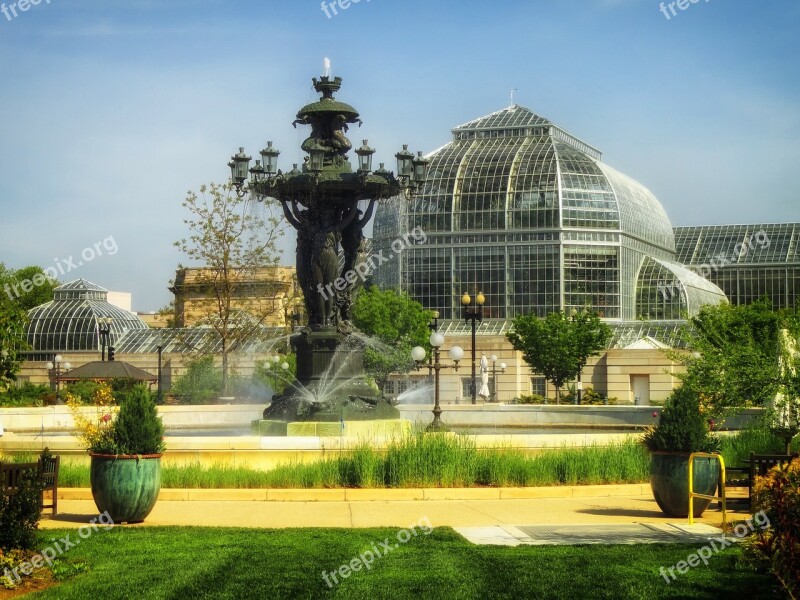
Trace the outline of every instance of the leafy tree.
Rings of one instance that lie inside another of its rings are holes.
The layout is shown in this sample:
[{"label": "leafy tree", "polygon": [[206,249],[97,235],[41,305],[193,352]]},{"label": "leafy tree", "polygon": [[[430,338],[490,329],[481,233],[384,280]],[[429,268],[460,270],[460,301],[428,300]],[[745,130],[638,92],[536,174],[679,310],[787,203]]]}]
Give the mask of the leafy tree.
[{"label": "leafy tree", "polygon": [[[278,360],[269,360],[257,362],[252,377],[252,382],[257,385],[268,385],[275,394],[282,394],[285,389],[296,378],[296,355],[293,353],[286,355],[277,356]],[[288,368],[282,367],[285,363]]]},{"label": "leafy tree", "polygon": [[229,185],[212,184],[200,186],[200,196],[190,191],[182,204],[191,216],[184,221],[190,231],[189,237],[177,241],[173,244],[200,268],[195,284],[207,295],[205,301],[200,304],[203,324],[211,328],[219,338],[222,361],[222,392],[227,394],[231,355],[261,333],[266,317],[284,308],[254,296],[251,289],[259,269],[277,265],[279,258],[277,243],[286,227],[274,214],[264,219],[256,215],[247,201],[236,194]]},{"label": "leafy tree", "polygon": [[774,400],[781,384],[781,370],[780,365],[782,316],[771,308],[769,301],[761,300],[750,304],[735,306],[728,304],[703,307],[699,314],[691,319],[685,331],[685,340],[691,354],[673,352],[669,356],[686,366],[686,372],[677,376],[699,394],[704,405],[716,418],[749,407],[766,406]]},{"label": "leafy tree", "polygon": [[60,282],[47,276],[44,270],[37,266],[31,266],[16,270],[9,269],[0,263],[0,288],[7,299],[17,304],[22,310],[26,311],[53,300],[53,292]]},{"label": "leafy tree", "polygon": [[554,312],[541,319],[534,315],[522,315],[514,319],[512,330],[506,336],[516,350],[522,352],[524,360],[537,372],[553,383],[556,388],[558,399],[564,383],[574,378],[582,371],[590,357],[598,354],[607,347],[612,335],[610,327],[601,321],[597,314],[581,311],[569,316],[561,312]]},{"label": "leafy tree", "polygon": [[415,368],[410,355],[413,346],[427,346],[430,332],[428,326],[432,313],[405,294],[390,290],[382,290],[374,285],[360,291],[353,308],[353,323],[361,332],[379,341],[379,348],[368,346],[364,353],[364,365],[367,372],[375,381],[381,391],[383,390],[390,374],[397,373],[408,373]]},{"label": "leafy tree", "polygon": [[[26,347],[26,341],[24,335],[24,327],[27,320],[26,313],[16,300],[12,294],[8,294],[5,290],[0,290],[0,387],[5,387],[16,379],[21,361],[19,354],[20,350]],[[0,285],[4,280],[8,281],[8,271],[0,263]]]},{"label": "leafy tree", "polygon": [[49,302],[53,300],[53,291],[60,284],[57,280],[49,278],[41,267],[37,266],[29,266],[13,272],[10,283],[15,286],[16,301],[22,309],[26,311]]}]

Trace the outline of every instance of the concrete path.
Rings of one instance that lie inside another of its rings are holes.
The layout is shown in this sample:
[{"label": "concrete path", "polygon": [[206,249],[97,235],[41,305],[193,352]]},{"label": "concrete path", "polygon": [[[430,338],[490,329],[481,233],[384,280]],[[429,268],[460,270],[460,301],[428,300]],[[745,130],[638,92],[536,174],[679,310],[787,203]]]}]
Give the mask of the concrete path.
[{"label": "concrete path", "polygon": [[[721,512],[710,509],[696,522],[706,527],[686,529],[687,519],[668,519],[658,508],[650,494],[575,496],[553,498],[425,500],[317,500],[277,501],[224,499],[187,500],[160,500],[144,524],[135,526],[191,526],[285,528],[331,527],[335,528],[410,527],[418,523],[469,529],[463,534],[477,543],[481,538],[514,544],[543,542],[549,539],[572,539],[572,543],[587,543],[586,539],[616,539],[618,544],[654,540],[692,542],[699,534],[704,538],[719,533],[717,529],[721,524]],[[84,499],[58,501],[60,514],[54,517],[45,514],[40,524],[41,529],[79,527],[98,515],[93,501]],[[747,517],[746,513],[729,513],[728,520]],[[594,486],[599,495],[605,486]],[[314,490],[303,490],[311,499]],[[215,490],[223,498],[223,490]],[[576,526],[571,531],[564,526]]]},{"label": "concrete path", "polygon": [[570,545],[678,543],[707,543],[709,537],[719,537],[722,533],[721,529],[705,524],[681,525],[669,523],[643,523],[639,524],[534,525],[530,526],[459,527],[454,529],[472,543],[482,545],[516,546],[523,545]]}]

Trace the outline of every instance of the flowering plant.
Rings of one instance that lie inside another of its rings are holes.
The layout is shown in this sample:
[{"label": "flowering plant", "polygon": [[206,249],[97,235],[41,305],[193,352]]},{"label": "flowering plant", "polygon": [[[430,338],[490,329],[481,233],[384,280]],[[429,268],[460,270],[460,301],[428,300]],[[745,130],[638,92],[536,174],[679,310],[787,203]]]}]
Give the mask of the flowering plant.
[{"label": "flowering plant", "polygon": [[163,425],[151,394],[145,385],[136,385],[125,399],[118,410],[113,404],[114,400],[109,384],[102,384],[91,397],[95,407],[95,414],[88,418],[80,409],[80,400],[67,393],[67,401],[87,450],[92,454],[121,455],[141,455],[160,454],[164,449],[164,434]]},{"label": "flowering plant", "polygon": [[106,383],[101,383],[91,396],[94,413],[88,416],[81,409],[83,405],[81,398],[66,391],[64,397],[72,415],[83,443],[90,453],[105,454],[118,454],[114,436],[114,417],[118,409],[115,405],[115,400],[110,386]]}]

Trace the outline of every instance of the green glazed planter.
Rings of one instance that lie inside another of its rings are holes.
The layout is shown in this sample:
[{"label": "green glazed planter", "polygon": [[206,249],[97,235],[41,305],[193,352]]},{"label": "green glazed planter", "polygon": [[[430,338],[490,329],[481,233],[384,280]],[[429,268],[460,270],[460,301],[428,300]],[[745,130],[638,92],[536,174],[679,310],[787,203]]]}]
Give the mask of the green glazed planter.
[{"label": "green glazed planter", "polygon": [[135,523],[142,522],[152,510],[157,500],[161,487],[160,464],[161,454],[151,455],[100,455],[92,454],[91,458],[90,477],[92,495],[98,510],[101,514],[107,511],[114,523]]},{"label": "green glazed planter", "polygon": [[[689,507],[688,464],[689,454],[682,453],[652,452],[651,457],[651,488],[657,504],[666,515],[676,517],[688,517]],[[715,495],[719,478],[719,460],[698,456],[694,461],[693,474],[693,492],[707,495]],[[695,497],[693,514],[695,518],[700,517],[712,501]]]}]

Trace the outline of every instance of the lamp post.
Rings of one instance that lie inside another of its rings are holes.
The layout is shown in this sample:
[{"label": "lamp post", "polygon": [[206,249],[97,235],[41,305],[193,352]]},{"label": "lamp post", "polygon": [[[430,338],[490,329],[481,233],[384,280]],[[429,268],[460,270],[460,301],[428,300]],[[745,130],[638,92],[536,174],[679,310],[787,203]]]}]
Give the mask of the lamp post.
[{"label": "lamp post", "polygon": [[51,377],[54,378],[56,387],[56,402],[60,401],[60,379],[61,375],[66,373],[72,368],[70,362],[63,362],[63,357],[60,355],[56,355],[53,361],[48,362],[46,366]]},{"label": "lamp post", "polygon": [[433,349],[432,360],[425,364],[424,363],[426,356],[425,349],[419,346],[413,348],[411,352],[411,357],[415,362],[418,369],[425,365],[429,369],[429,373],[434,372],[434,389],[435,391],[433,412],[434,418],[426,430],[434,432],[441,431],[447,431],[447,428],[441,420],[440,393],[440,372],[442,369],[453,368],[457,373],[459,366],[459,361],[463,359],[464,353],[463,349],[458,346],[454,346],[450,349],[449,354],[450,358],[454,361],[454,365],[445,365],[440,362],[440,348],[443,344],[445,340],[444,335],[434,330],[431,334],[429,341]]},{"label": "lamp post", "polygon": [[[490,358],[492,366],[492,382],[493,387],[492,392],[492,401],[497,402],[498,395],[497,390],[496,376],[497,372],[497,365],[496,365],[498,358],[496,354],[492,354]],[[499,365],[501,373],[505,373],[507,367],[506,363],[502,362]]]},{"label": "lamp post", "polygon": [[163,401],[162,373],[162,354],[164,346],[164,339],[159,336],[156,341],[157,343],[157,351],[158,359],[157,378],[158,376],[157,385],[157,403],[162,405]]},{"label": "lamp post", "polygon": [[112,318],[108,317],[102,317],[97,320],[98,326],[98,332],[101,349],[101,361],[105,362],[106,358],[106,347],[110,345],[110,339]]},{"label": "lamp post", "polygon": [[472,370],[470,391],[472,404],[477,404],[476,365],[476,334],[477,322],[481,322],[483,318],[483,306],[485,302],[485,297],[482,292],[478,292],[475,301],[476,306],[471,306],[472,299],[468,293],[464,293],[461,298],[461,302],[465,321],[471,324],[471,336],[472,340],[471,355]]}]

